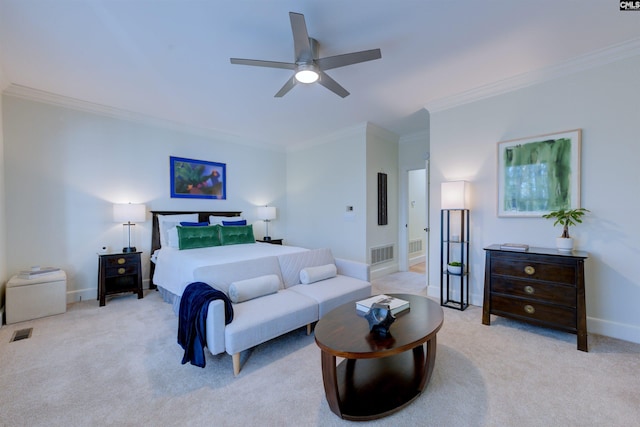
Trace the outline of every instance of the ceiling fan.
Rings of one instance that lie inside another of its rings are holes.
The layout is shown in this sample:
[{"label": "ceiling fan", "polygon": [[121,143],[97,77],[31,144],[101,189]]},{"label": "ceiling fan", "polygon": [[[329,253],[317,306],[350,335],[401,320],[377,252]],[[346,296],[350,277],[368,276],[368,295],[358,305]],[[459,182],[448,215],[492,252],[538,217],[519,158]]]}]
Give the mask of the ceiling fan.
[{"label": "ceiling fan", "polygon": [[304,15],[297,13],[289,12],[294,42],[294,63],[235,58],[230,58],[231,63],[235,64],[295,70],[294,74],[274,96],[281,97],[287,93],[298,83],[310,84],[317,82],[343,98],[349,95],[349,92],[324,72],[328,70],[381,58],[381,49],[374,49],[338,55],[318,59],[318,42],[308,36]]}]

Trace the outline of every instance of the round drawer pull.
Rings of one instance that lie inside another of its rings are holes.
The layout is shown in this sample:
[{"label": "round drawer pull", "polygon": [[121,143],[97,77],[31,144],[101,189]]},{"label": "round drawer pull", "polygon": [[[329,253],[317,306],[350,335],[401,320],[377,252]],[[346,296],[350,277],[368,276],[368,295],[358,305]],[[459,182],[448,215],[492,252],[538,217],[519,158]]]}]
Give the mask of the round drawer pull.
[{"label": "round drawer pull", "polygon": [[524,311],[528,314],[534,314],[535,312],[535,308],[533,306],[529,305],[525,305],[524,307]]},{"label": "round drawer pull", "polygon": [[525,266],[524,271],[525,273],[529,275],[533,275],[535,272],[535,268],[532,266]]},{"label": "round drawer pull", "polygon": [[126,260],[125,258],[118,258],[117,263],[121,265],[124,264],[125,264]]},{"label": "round drawer pull", "polygon": [[118,271],[119,274],[124,274],[126,270],[124,269],[126,268],[119,268]]},{"label": "round drawer pull", "polygon": [[525,293],[530,294],[534,294],[535,290],[532,286],[528,285],[524,287],[524,289]]}]

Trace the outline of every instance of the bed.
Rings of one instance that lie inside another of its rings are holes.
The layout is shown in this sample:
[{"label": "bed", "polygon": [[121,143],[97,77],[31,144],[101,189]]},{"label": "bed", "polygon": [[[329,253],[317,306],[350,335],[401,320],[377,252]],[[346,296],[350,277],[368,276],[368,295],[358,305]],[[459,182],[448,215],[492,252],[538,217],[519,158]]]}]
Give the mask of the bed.
[{"label": "bed", "polygon": [[242,217],[240,211],[201,211],[197,212],[177,211],[152,211],[152,233],[150,275],[152,288],[157,288],[164,300],[172,304],[175,312],[178,312],[181,295],[187,285],[194,281],[193,271],[200,267],[223,264],[251,259],[303,251],[308,249],[298,247],[278,245],[260,242],[245,243],[201,248],[180,250],[172,241],[170,233],[175,225],[181,222],[190,222],[201,223],[227,219],[231,222]]}]

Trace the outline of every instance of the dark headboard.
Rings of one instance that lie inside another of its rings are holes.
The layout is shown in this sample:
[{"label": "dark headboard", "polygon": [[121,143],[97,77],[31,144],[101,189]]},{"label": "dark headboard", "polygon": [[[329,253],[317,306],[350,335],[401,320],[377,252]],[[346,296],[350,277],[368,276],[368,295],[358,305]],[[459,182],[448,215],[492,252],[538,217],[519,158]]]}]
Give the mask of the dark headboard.
[{"label": "dark headboard", "polygon": [[[150,255],[152,254],[161,247],[160,242],[160,237],[158,215],[167,215],[186,214],[197,213],[200,222],[208,222],[211,215],[218,216],[234,217],[242,215],[242,211],[166,211],[151,211],[152,215],[152,224],[151,247]],[[150,261],[150,288],[155,288],[155,284],[153,284],[153,275],[155,268],[155,264]]]}]

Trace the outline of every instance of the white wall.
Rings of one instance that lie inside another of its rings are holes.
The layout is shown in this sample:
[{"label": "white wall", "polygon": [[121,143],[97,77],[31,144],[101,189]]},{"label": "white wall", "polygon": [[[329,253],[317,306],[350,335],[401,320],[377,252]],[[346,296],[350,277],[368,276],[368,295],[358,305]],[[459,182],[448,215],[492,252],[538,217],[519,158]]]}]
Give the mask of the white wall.
[{"label": "white wall", "polygon": [[[0,95],[0,328],[2,325],[3,321],[5,286],[8,277],[6,264],[7,260],[6,255],[6,213],[5,190],[5,180],[4,143],[4,136],[2,120],[3,104],[3,100]],[[6,80],[4,72],[0,65],[0,94],[6,85]],[[0,63],[2,63],[0,54]]]},{"label": "white wall", "polygon": [[[6,192],[7,247],[12,249],[5,256],[8,276],[30,265],[56,265],[66,270],[68,275],[68,300],[95,298],[97,278],[97,249],[104,244],[117,249],[123,246],[122,226],[112,221],[112,204],[116,202],[144,202],[149,210],[242,210],[250,222],[256,221],[256,206],[267,204],[280,207],[286,204],[285,185],[285,153],[256,148],[207,137],[22,99],[4,95],[3,102],[4,145]],[[227,163],[227,200],[190,200],[170,198],[169,181],[169,159],[170,155]],[[146,223],[138,226],[137,247],[144,251],[143,260],[149,260],[151,223],[149,215]],[[280,234],[283,214],[279,212],[280,223],[273,221],[270,232],[274,237]],[[263,222],[254,223],[257,238],[263,235]],[[148,263],[144,262],[144,276],[148,279]]]},{"label": "white wall", "polygon": [[[367,253],[366,262],[371,264],[370,249],[381,246],[394,245],[394,257],[391,261],[370,266],[372,277],[379,277],[399,270],[398,257],[399,249],[398,237],[399,221],[398,212],[399,196],[398,191],[399,187],[398,176],[398,145],[399,137],[392,133],[372,124],[367,124],[366,171],[367,183],[366,187],[367,201],[367,224],[366,243]],[[378,172],[387,173],[387,211],[388,221],[387,225],[378,225]]]},{"label": "white wall", "polygon": [[[578,248],[591,253],[586,265],[586,300],[589,332],[602,334],[640,343],[640,280],[637,263],[640,253],[640,228],[635,214],[640,208],[640,199],[636,198],[638,179],[637,173],[640,156],[638,132],[640,56],[620,61],[459,107],[431,113],[431,200],[439,201],[441,181],[465,179],[471,182],[472,192],[471,227],[471,299],[473,304],[481,305],[484,268],[484,247],[490,244],[511,241],[527,243],[533,246],[553,247],[555,237],[561,233],[549,220],[534,218],[498,218],[496,211],[496,142],[578,128],[583,129],[582,150],[582,206],[591,210],[584,223],[571,231]],[[436,295],[439,288],[439,258],[430,257],[430,294]],[[433,202],[430,217],[438,218],[439,202]],[[438,232],[431,232],[431,247],[439,245]],[[439,225],[432,221],[433,231],[439,230]]]},{"label": "white wall", "polygon": [[[366,219],[367,203],[365,187],[366,183],[366,124],[340,132],[307,145],[290,150],[287,154],[287,207],[288,217],[285,237],[288,244],[313,248],[326,247],[331,248],[334,256],[364,262],[366,261]],[[347,212],[346,206],[353,206],[353,212]],[[278,235],[271,233],[274,238]]]}]

